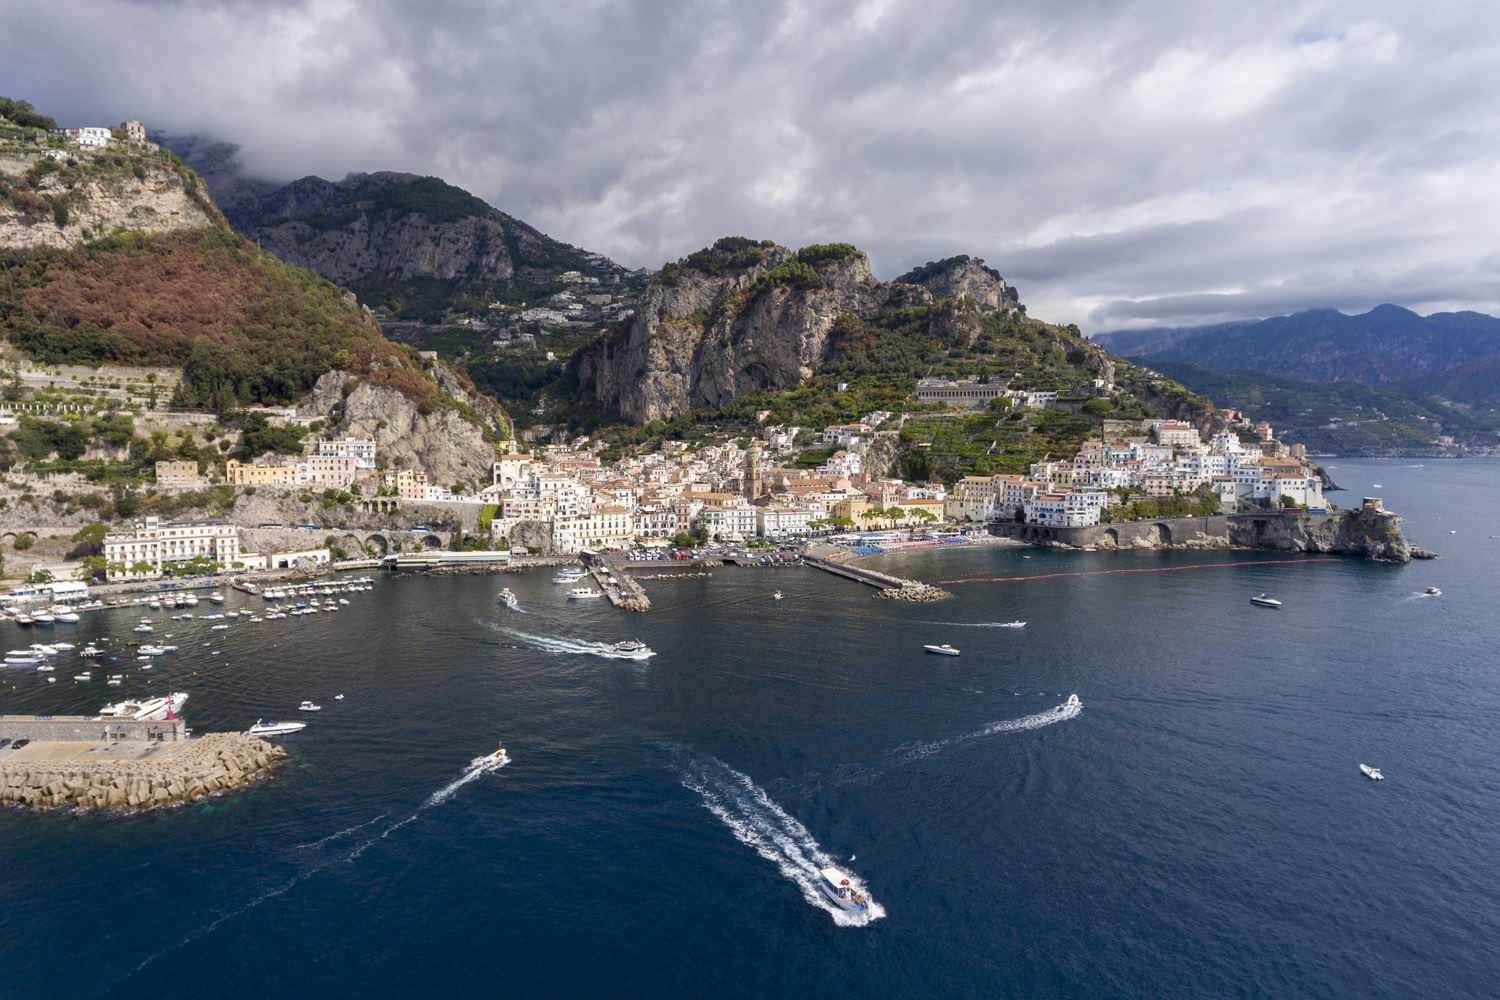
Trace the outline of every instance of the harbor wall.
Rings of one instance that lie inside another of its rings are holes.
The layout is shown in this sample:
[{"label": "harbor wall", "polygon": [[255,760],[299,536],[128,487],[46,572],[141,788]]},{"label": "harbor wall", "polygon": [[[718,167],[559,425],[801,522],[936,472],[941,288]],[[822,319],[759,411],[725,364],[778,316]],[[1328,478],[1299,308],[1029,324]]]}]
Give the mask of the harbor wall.
[{"label": "harbor wall", "polygon": [[257,738],[238,733],[216,733],[189,740],[154,745],[142,752],[143,741],[125,741],[108,744],[73,741],[39,741],[0,757],[0,805],[50,809],[101,809],[128,812],[142,812],[177,803],[194,801],[240,788],[266,777],[286,757],[284,749]]},{"label": "harbor wall", "polygon": [[124,740],[174,742],[188,739],[189,731],[183,719],[143,721],[101,716],[26,716],[0,715],[0,738],[25,738],[37,742],[74,742],[105,743]]}]

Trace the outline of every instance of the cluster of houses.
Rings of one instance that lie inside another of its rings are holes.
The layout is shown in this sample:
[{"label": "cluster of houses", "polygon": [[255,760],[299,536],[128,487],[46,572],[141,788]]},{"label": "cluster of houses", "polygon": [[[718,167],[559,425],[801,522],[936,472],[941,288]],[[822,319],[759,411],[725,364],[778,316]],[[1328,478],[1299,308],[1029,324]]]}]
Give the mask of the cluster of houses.
[{"label": "cluster of houses", "polygon": [[1064,527],[1099,524],[1104,508],[1141,499],[1157,499],[1211,488],[1224,510],[1291,505],[1313,509],[1324,508],[1322,477],[1305,466],[1300,446],[1290,448],[1275,440],[1270,426],[1263,421],[1252,427],[1257,441],[1247,444],[1236,430],[1222,430],[1206,443],[1192,423],[1159,420],[1147,422],[1149,434],[1112,443],[1086,441],[1072,460],[1033,463],[1027,475],[967,476],[954,485],[948,505],[949,517],[979,521],[1023,519],[1027,523]]}]

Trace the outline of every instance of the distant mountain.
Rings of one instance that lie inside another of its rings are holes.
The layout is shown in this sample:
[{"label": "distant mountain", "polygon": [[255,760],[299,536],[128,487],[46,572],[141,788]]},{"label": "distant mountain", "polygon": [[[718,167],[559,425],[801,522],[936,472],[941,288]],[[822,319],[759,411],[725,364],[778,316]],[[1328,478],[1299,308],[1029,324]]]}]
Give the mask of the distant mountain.
[{"label": "distant mountain", "polygon": [[1247,369],[1313,382],[1354,381],[1369,385],[1386,385],[1444,372],[1500,355],[1500,319],[1475,312],[1439,313],[1424,317],[1395,305],[1381,305],[1365,314],[1350,316],[1331,309],[1312,310],[1287,316],[1201,327],[1119,331],[1096,334],[1094,340],[1119,354],[1159,361],[1186,362],[1221,371]]}]

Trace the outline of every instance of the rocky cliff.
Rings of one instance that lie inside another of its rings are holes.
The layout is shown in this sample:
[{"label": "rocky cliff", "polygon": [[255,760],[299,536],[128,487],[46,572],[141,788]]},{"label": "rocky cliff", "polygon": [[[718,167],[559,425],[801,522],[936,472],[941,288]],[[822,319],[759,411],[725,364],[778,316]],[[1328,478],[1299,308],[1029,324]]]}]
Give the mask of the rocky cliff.
[{"label": "rocky cliff", "polygon": [[[722,405],[738,397],[761,390],[787,388],[811,377],[829,358],[842,321],[872,322],[895,310],[935,302],[939,297],[921,285],[873,280],[866,255],[847,244],[808,247],[796,253],[771,243],[728,238],[663,269],[647,288],[632,319],[580,353],[577,359],[580,385],[602,403],[639,422],[671,418],[703,405]],[[975,333],[963,310],[955,305],[932,323],[957,340],[967,342]],[[988,299],[1004,299],[996,288],[983,289],[976,280],[957,283]]]},{"label": "rocky cliff", "polygon": [[494,443],[510,435],[510,424],[494,400],[475,391],[471,383],[438,361],[426,372],[454,405],[408,394],[390,384],[333,370],[320,377],[300,411],[325,417],[342,433],[375,440],[378,455],[394,467],[425,471],[433,485],[446,486],[459,482],[481,487],[489,484],[496,448]]},{"label": "rocky cliff", "polygon": [[39,149],[34,152],[7,150],[0,156],[0,247],[19,249],[72,247],[93,236],[102,236],[118,228],[157,233],[226,225],[200,179],[165,156],[127,147],[114,153],[94,155],[78,151],[54,159]]},{"label": "rocky cliff", "polygon": [[429,279],[474,282],[544,281],[583,262],[583,252],[554,240],[442,180],[403,173],[352,174],[337,183],[310,176],[260,196],[240,196],[228,213],[234,225],[281,259],[308,268],[339,284],[352,285],[372,277],[396,280]]},{"label": "rocky cliff", "polygon": [[1376,560],[1406,563],[1415,558],[1433,558],[1432,554],[1409,543],[1401,530],[1402,518],[1383,509],[1380,504],[1367,502],[1361,509],[1323,515],[1309,514],[1240,515],[1229,518],[1229,541],[1231,545],[1280,551],[1340,554]]},{"label": "rocky cliff", "polygon": [[986,266],[984,260],[960,255],[916,268],[897,278],[897,282],[922,286],[940,297],[958,300],[969,299],[980,305],[1004,312],[1022,311],[1016,289],[1004,282],[999,272]]}]

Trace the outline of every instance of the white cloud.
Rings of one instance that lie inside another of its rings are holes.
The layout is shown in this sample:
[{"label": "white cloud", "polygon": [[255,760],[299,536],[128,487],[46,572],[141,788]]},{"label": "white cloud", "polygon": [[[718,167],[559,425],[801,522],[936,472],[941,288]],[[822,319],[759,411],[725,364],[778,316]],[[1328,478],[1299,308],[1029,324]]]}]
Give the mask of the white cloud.
[{"label": "white cloud", "polygon": [[0,91],[73,123],[110,123],[133,116],[171,132],[203,131],[240,143],[247,166],[274,179],[386,169],[438,174],[557,237],[637,265],[657,265],[731,232],[797,245],[843,238],[866,248],[882,277],[951,252],[983,256],[1018,286],[1032,314],[1092,329],[1213,319],[1319,306],[1363,308],[1379,303],[1499,311],[1492,236],[1482,221],[1500,217],[1499,47],[1489,5],[1465,1],[1421,8],[1381,0],[1254,4],[1037,2],[869,0],[865,3],[579,0],[413,4],[402,0],[190,3],[63,0],[13,11],[0,38]]}]

